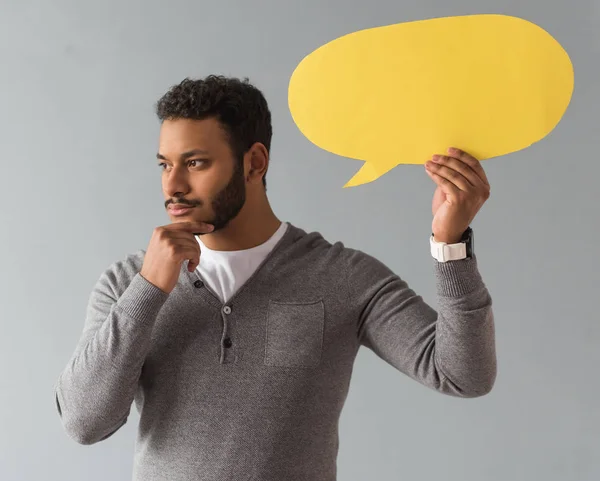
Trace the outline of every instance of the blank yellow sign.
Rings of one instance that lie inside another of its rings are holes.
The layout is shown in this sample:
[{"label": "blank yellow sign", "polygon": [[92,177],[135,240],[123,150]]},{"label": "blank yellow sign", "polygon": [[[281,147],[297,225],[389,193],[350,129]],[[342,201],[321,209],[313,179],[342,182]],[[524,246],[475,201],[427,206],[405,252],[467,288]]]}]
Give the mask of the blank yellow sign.
[{"label": "blank yellow sign", "polygon": [[344,187],[360,185],[375,180],[399,164],[424,164],[433,154],[445,152],[451,146],[463,149],[482,160],[524,149],[548,135],[560,121],[570,102],[574,84],[573,66],[567,53],[555,39],[540,27],[520,18],[485,14],[432,19],[373,28],[352,33],[325,44],[304,58],[291,75],[288,94],[289,107],[294,121],[302,133],[317,146],[338,155],[365,161],[364,165]]}]

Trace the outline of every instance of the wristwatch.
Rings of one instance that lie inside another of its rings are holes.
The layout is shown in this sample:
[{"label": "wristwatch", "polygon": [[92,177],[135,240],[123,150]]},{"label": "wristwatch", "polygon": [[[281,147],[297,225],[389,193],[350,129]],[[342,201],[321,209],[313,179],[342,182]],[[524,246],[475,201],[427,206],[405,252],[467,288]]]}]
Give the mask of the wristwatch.
[{"label": "wristwatch", "polygon": [[473,232],[471,227],[468,227],[462,236],[459,242],[454,244],[450,244],[443,242],[435,242],[433,233],[431,234],[430,239],[431,255],[440,262],[444,262],[469,258],[473,257]]}]

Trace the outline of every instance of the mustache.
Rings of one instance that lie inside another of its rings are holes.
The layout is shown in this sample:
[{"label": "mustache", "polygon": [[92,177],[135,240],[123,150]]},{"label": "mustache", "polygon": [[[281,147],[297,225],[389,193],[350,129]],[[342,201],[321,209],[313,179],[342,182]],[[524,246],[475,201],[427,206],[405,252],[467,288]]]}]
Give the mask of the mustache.
[{"label": "mustache", "polygon": [[182,199],[176,199],[172,200],[169,200],[165,202],[165,208],[172,204],[182,204],[187,205],[193,207],[197,206],[201,206],[203,205],[202,201],[198,200],[199,201],[189,201]]}]

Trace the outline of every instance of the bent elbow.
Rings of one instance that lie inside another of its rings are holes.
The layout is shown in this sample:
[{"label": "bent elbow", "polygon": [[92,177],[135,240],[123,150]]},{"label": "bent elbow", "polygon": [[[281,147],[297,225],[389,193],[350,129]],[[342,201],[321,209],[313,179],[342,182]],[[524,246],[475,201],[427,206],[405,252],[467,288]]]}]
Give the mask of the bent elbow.
[{"label": "bent elbow", "polygon": [[477,398],[485,396],[491,393],[494,387],[496,379],[496,375],[495,371],[491,373],[486,377],[482,379],[478,379],[477,381],[472,383],[469,387],[461,391],[460,396],[467,398]]},{"label": "bent elbow", "polygon": [[118,431],[126,422],[127,418],[123,419],[117,427],[106,430],[99,426],[90,426],[89,421],[85,419],[76,419],[65,420],[63,423],[64,429],[71,439],[82,445],[92,445],[102,441],[108,438]]},{"label": "bent elbow", "polygon": [[61,407],[57,394],[56,396],[56,405],[61,421],[63,427],[68,436],[77,443],[83,445],[92,445],[106,439],[112,435],[125,424],[127,420],[127,416],[115,427],[107,429],[102,420],[80,413],[65,413]]},{"label": "bent elbow", "polygon": [[460,378],[452,379],[443,373],[441,375],[442,381],[437,389],[452,396],[463,398],[478,398],[489,394],[493,389],[496,379],[496,367],[485,372],[471,373],[467,376],[465,372]]},{"label": "bent elbow", "polygon": [[83,423],[79,422],[70,422],[63,425],[68,436],[79,444],[84,445],[92,445],[100,441],[100,437],[96,435],[93,431],[85,428]]},{"label": "bent elbow", "polygon": [[465,391],[462,396],[462,397],[467,398],[472,398],[470,399],[482,397],[488,395],[492,391],[493,387],[493,382],[492,384],[479,386],[475,389],[469,391]]}]

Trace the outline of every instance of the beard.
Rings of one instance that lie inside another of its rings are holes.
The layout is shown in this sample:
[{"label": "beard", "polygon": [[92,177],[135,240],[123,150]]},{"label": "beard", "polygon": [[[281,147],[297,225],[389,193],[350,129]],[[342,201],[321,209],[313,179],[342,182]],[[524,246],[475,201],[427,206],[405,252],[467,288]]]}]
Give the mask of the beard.
[{"label": "beard", "polygon": [[243,163],[241,160],[236,163],[235,169],[229,182],[214,198],[211,203],[211,206],[214,214],[212,219],[205,221],[214,226],[213,232],[222,229],[228,225],[230,221],[238,215],[245,203],[246,199],[246,190]]}]

